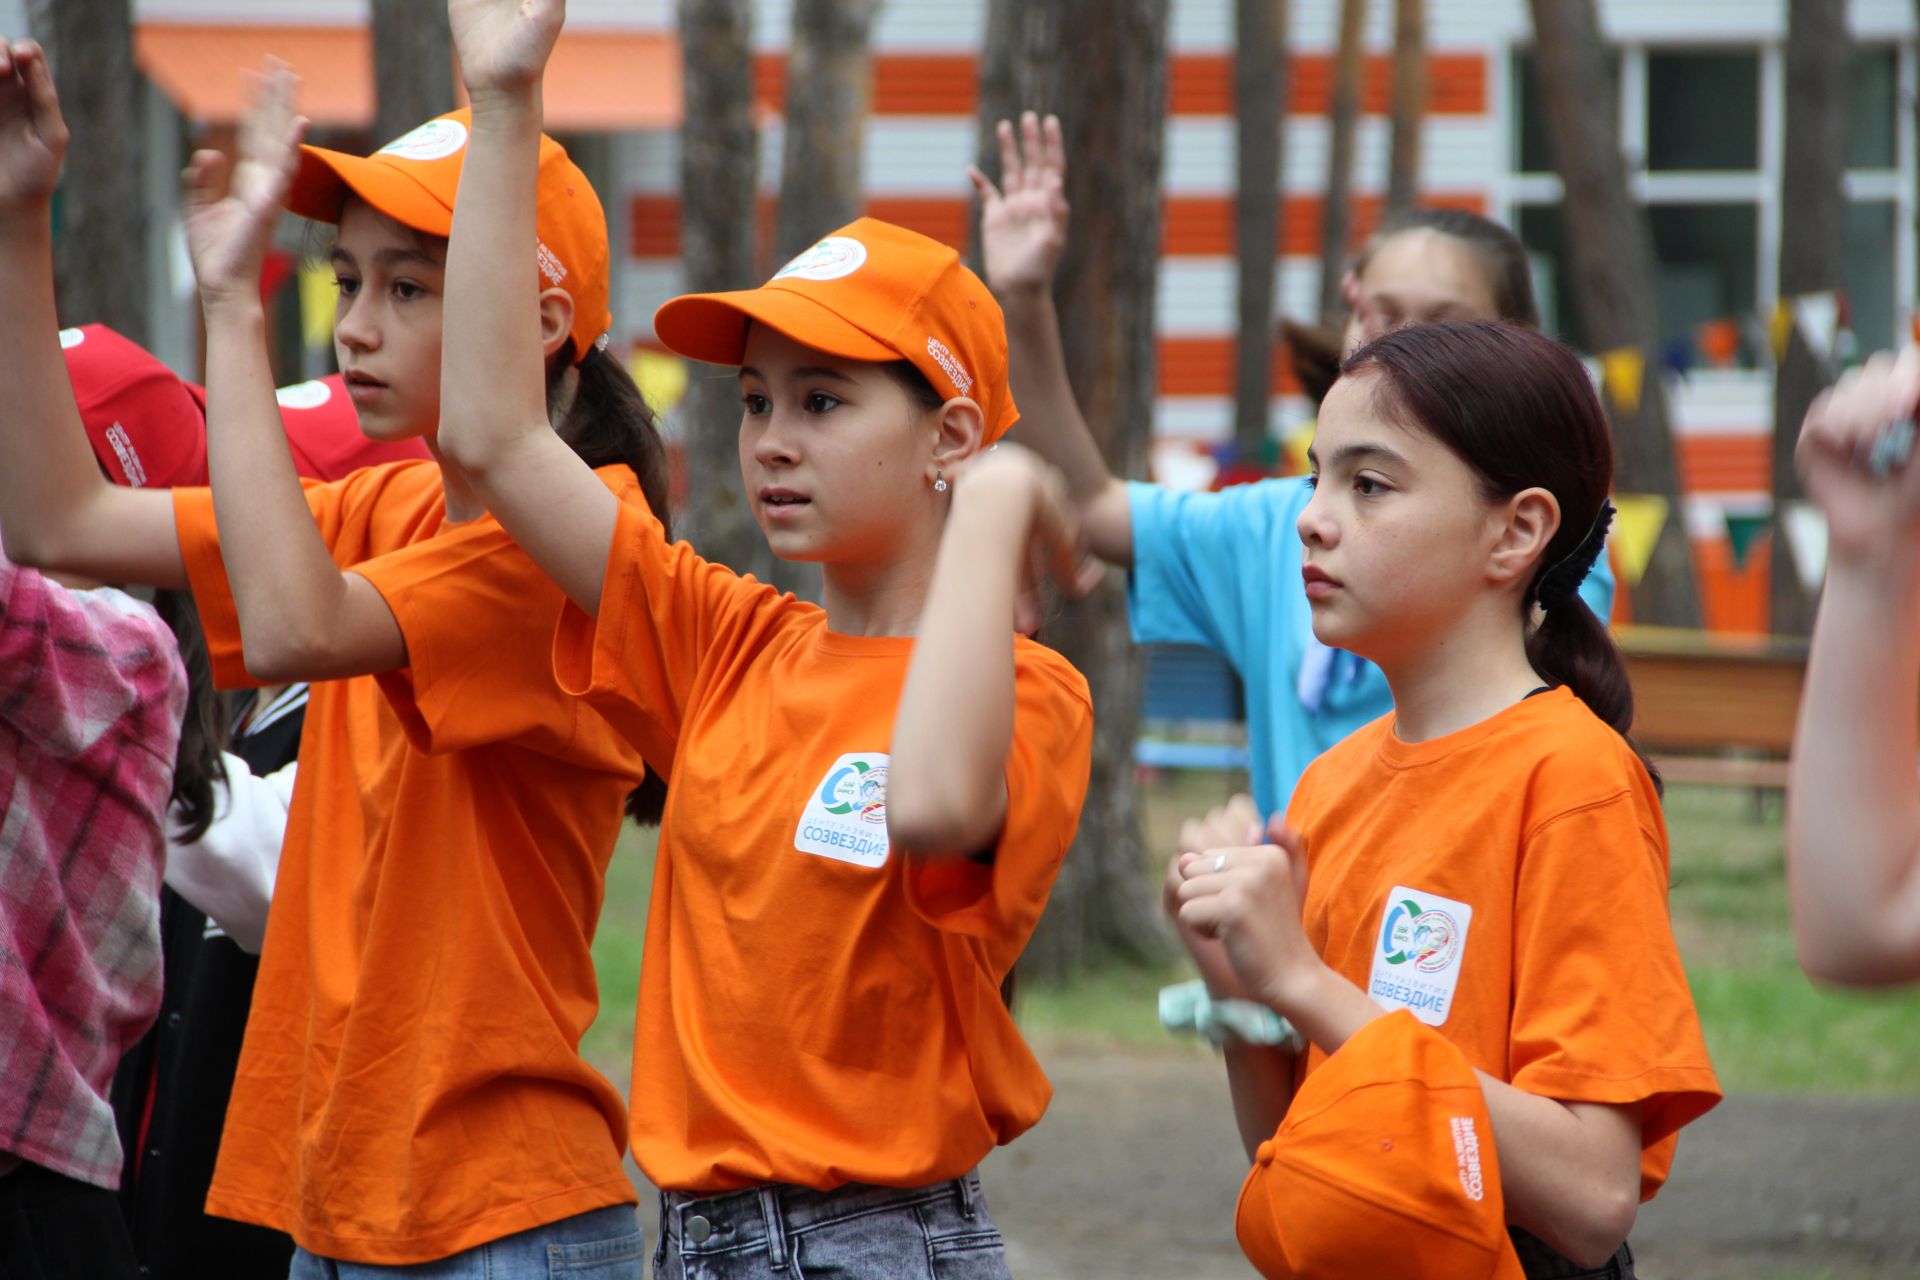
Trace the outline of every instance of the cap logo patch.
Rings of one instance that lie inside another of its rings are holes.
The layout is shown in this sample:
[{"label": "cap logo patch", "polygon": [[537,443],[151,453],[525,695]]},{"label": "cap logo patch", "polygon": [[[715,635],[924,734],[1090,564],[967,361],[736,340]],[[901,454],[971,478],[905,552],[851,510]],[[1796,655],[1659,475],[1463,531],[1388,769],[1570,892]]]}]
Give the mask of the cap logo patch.
[{"label": "cap logo patch", "polygon": [[1484,1198],[1484,1186],[1480,1157],[1480,1147],[1472,1117],[1457,1116],[1450,1119],[1450,1128],[1455,1150],[1459,1180],[1468,1199],[1477,1202]]},{"label": "cap logo patch", "polygon": [[454,155],[466,145],[469,131],[458,120],[438,119],[421,125],[381,148],[377,154],[390,154],[402,159],[416,161],[435,161]]},{"label": "cap logo patch", "polygon": [[278,389],[275,394],[277,402],[282,408],[294,410],[307,410],[316,409],[328,403],[332,396],[331,388],[324,381],[310,380]]},{"label": "cap logo patch", "polygon": [[796,256],[774,275],[775,280],[791,277],[816,281],[829,281],[850,275],[864,264],[868,255],[863,243],[849,237],[833,236],[824,239]]},{"label": "cap logo patch", "polygon": [[147,481],[147,475],[129,436],[121,424],[116,421],[103,434],[119,459],[128,484],[133,487],[144,487]]},{"label": "cap logo patch", "polygon": [[63,350],[68,350],[80,346],[85,340],[86,336],[83,329],[77,328],[66,328],[59,331],[60,344]]},{"label": "cap logo patch", "polygon": [[537,260],[542,274],[552,286],[561,286],[568,273],[565,267],[554,253],[542,242],[537,242]]},{"label": "cap logo patch", "polygon": [[936,361],[952,381],[959,395],[968,395],[973,380],[948,347],[936,338],[930,336],[927,341],[927,349],[930,356]]}]

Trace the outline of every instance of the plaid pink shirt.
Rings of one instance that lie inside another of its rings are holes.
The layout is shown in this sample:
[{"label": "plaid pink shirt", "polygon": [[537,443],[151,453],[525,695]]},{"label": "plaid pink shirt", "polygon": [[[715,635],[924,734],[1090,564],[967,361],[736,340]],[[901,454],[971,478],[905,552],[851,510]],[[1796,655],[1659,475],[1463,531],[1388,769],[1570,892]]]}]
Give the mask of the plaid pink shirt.
[{"label": "plaid pink shirt", "polygon": [[74,592],[0,558],[0,1173],[26,1160],[100,1187],[117,1188],[123,1159],[108,1098],[109,1081],[120,1057],[157,1016],[163,982],[157,908],[165,851],[164,823],[185,696],[185,677],[171,633],[150,608],[116,591]]}]

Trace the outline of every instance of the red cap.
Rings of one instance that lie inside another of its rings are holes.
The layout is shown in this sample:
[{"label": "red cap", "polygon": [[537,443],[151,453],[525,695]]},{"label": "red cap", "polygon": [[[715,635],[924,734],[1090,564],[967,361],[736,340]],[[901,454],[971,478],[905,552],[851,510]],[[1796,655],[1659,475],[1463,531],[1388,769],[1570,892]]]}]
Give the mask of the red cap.
[{"label": "red cap", "polygon": [[[101,324],[61,331],[61,340],[82,422],[96,457],[112,482],[133,487],[163,488],[207,485],[204,388],[185,382],[142,347]],[[299,475],[329,481],[378,462],[432,457],[421,440],[374,441],[361,434],[351,402],[337,375],[280,389],[276,397]]]},{"label": "red cap", "polygon": [[93,451],[110,479],[123,486],[163,488],[207,483],[204,413],[181,379],[147,350],[103,325],[94,324],[61,331],[60,338],[81,419]]},{"label": "red cap", "polygon": [[[423,124],[366,158],[305,145],[286,203],[290,211],[315,220],[336,224],[349,191],[386,216],[417,231],[444,239],[450,235],[453,209],[471,126],[471,111],[463,108]],[[538,262],[544,287],[564,289],[574,302],[573,357],[577,364],[603,343],[611,325],[608,233],[603,209],[591,184],[559,143],[542,134],[539,156],[536,221]]]},{"label": "red cap", "polygon": [[862,218],[831,234],[797,256],[758,289],[682,296],[666,302],[655,314],[655,329],[661,343],[683,356],[715,364],[738,366],[743,362],[749,321],[762,323],[807,346],[842,358],[870,362],[910,361],[944,397],[971,396],[981,407],[985,421],[982,444],[991,444],[1019,419],[1007,377],[1007,347],[1003,312],[987,288],[948,245],[877,219]]},{"label": "red cap", "polygon": [[1460,1049],[1403,1010],[1372,1021],[1304,1080],[1273,1140],[1262,1143],[1237,1205],[1236,1231],[1244,1252],[1264,1276],[1289,1280],[1371,1276],[1467,1280],[1525,1280],[1508,1234],[1492,1127],[1479,1081]]}]

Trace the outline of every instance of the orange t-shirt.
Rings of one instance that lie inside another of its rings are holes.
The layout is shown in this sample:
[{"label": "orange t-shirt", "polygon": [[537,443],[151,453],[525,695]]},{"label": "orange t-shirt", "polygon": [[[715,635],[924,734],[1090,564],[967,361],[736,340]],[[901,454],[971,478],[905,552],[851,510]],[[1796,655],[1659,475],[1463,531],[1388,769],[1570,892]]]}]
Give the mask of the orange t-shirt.
[{"label": "orange t-shirt", "polygon": [[[1364,727],[1314,761],[1294,793],[1287,820],[1304,837],[1310,872],[1302,915],[1308,938],[1329,965],[1388,1007],[1406,1008],[1458,1045],[1476,1068],[1534,1094],[1566,1101],[1643,1105],[1642,1196],[1649,1199],[1669,1171],[1679,1129],[1709,1109],[1720,1096],[1676,946],[1667,909],[1669,862],[1664,819],[1651,780],[1627,743],[1564,687],[1535,695],[1470,728],[1416,745],[1395,738],[1391,714]],[[1313,1048],[1302,1071],[1316,1070],[1326,1056]]]},{"label": "orange t-shirt", "polygon": [[[643,774],[637,752],[598,715],[554,685],[550,644],[564,599],[490,518],[445,525],[439,468],[405,461],[307,489],[308,502],[336,561],[370,579],[403,628],[412,668],[386,676],[314,684],[305,717],[299,772],[241,1061],[208,1204],[210,1212],[279,1228],[318,1255],[382,1265],[426,1261],[587,1210],[636,1198],[623,1170],[624,1115],[616,1090],[578,1055],[578,1041],[598,1009],[590,947],[625,796]],[[176,525],[219,682],[249,684],[208,490],[176,490]],[[602,477],[621,496],[638,488],[626,468],[606,468]]]},{"label": "orange t-shirt", "polygon": [[673,760],[641,971],[631,1103],[634,1156],[656,1186],[703,1192],[777,1181],[827,1189],[852,1181],[910,1187],[958,1176],[1037,1121],[1051,1093],[998,990],[1039,917],[1076,826],[1090,771],[1091,709],[1084,679],[1057,653],[1010,635],[1016,666],[1014,738],[1005,769],[1009,811],[990,864],[965,858],[909,859],[890,849],[885,828],[885,776],[897,705],[913,644],[911,637],[856,637],[828,631],[824,611],[699,559],[685,544],[668,545],[641,501],[621,508],[596,621],[569,607],[554,641],[561,684],[583,692],[653,760]]}]

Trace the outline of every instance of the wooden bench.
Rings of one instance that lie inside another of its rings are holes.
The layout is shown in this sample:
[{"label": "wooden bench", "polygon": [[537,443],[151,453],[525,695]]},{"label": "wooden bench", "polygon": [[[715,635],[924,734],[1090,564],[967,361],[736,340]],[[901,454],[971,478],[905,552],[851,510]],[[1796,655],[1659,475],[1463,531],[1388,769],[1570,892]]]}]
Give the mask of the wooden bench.
[{"label": "wooden bench", "polygon": [[1621,627],[1614,634],[1624,656],[1635,699],[1634,737],[1653,757],[1668,782],[1783,789],[1809,649],[1806,639],[1768,636],[1748,636],[1652,627]]}]

